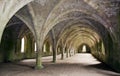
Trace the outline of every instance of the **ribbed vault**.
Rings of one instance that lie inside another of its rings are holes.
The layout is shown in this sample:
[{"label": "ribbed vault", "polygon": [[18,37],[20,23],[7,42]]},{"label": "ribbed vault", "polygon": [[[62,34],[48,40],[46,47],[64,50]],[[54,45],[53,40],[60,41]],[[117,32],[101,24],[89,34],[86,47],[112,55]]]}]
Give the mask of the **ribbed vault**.
[{"label": "ribbed vault", "polygon": [[[120,22],[120,1],[118,0],[1,0],[0,3],[0,10],[1,8],[0,15],[0,43],[3,33],[4,29],[13,26],[13,24],[16,25],[15,28],[20,30],[16,31],[18,36],[23,36],[25,35],[28,40],[29,43],[32,43],[29,45],[28,43],[28,46],[33,46],[26,49],[33,50],[34,47],[36,47],[36,66],[34,66],[38,69],[43,68],[41,59],[43,51],[44,45],[49,46],[48,50],[52,50],[53,56],[53,60],[55,63],[58,49],[60,50],[62,55],[62,60],[65,52],[66,53],[67,53],[72,50],[77,51],[81,45],[82,46],[84,44],[88,45],[88,46],[91,50],[92,55],[93,55],[98,59],[114,68],[115,70],[120,71],[120,60],[120,50],[119,52],[120,46],[120,34],[119,36],[120,30],[120,26],[119,28]],[[17,27],[18,24],[18,26],[22,23],[26,23],[24,24],[28,27],[27,29],[19,27]],[[118,58],[115,57],[117,56]]]}]

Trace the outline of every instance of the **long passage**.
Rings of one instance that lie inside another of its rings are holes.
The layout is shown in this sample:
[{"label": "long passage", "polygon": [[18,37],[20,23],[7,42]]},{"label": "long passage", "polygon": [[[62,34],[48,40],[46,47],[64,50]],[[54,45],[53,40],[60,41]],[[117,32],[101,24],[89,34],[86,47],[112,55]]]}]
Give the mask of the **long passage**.
[{"label": "long passage", "polygon": [[34,69],[35,63],[35,59],[31,59],[23,60],[19,62],[13,63],[1,63],[0,66],[0,76],[120,76],[120,73],[117,73],[115,72],[109,67],[103,63],[100,62],[94,58],[91,54],[87,53],[81,53],[77,54],[71,57],[67,58],[66,58],[63,60],[60,59],[60,56],[57,56],[57,62],[55,63],[52,62],[52,56],[47,57],[43,57],[42,60],[44,67],[44,68],[40,70],[36,70]]}]

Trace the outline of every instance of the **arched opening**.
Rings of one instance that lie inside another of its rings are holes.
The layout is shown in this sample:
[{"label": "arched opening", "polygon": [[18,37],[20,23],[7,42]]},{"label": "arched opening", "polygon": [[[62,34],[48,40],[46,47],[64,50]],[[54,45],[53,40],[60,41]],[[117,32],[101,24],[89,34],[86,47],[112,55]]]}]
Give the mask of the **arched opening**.
[{"label": "arched opening", "polygon": [[82,52],[86,52],[86,45],[83,45],[82,48]]},{"label": "arched opening", "polygon": [[21,53],[24,53],[25,51],[25,46],[24,48],[25,44],[25,39],[24,36],[21,40]]},{"label": "arched opening", "polygon": [[43,57],[48,56],[52,56],[52,46],[49,40],[50,39],[46,39],[44,42],[43,47],[43,56],[42,54]]},{"label": "arched opening", "polygon": [[[102,62],[103,62],[107,64],[108,63],[107,60],[110,50],[108,46],[111,44],[109,43],[114,44],[111,42],[109,42],[109,38],[110,38],[112,37],[108,37],[110,33],[107,28],[106,28],[100,23],[93,19],[86,18],[86,19],[87,20],[91,22],[91,24],[87,23],[87,22],[86,20],[86,24],[85,22],[84,24],[85,21],[83,20],[84,22],[81,21],[82,19],[80,19],[77,23],[76,18],[74,22],[74,20],[71,19],[71,20],[66,20],[62,21],[54,26],[55,31],[53,32],[59,32],[55,30],[58,28],[56,27],[60,27],[61,30],[62,28],[62,32],[60,31],[61,34],[59,35],[55,35],[58,36],[59,40],[58,42],[58,46],[63,46],[63,45],[59,43],[63,42],[63,43],[67,49],[69,53],[66,52],[67,56],[72,56],[70,52],[71,52],[72,48],[76,48],[74,49],[77,53],[79,52],[81,54],[85,54],[82,56],[90,57],[89,56],[94,58],[95,57],[96,62],[97,60],[101,62],[97,62],[96,64],[100,64],[101,66]],[[86,52],[84,51],[86,53],[83,53],[83,46],[86,45]],[[87,54],[91,54],[89,55],[87,56]],[[88,61],[90,60],[88,57]],[[112,44],[111,49],[113,46]],[[72,25],[72,20],[73,22],[73,23]],[[63,41],[60,40],[62,39]],[[68,23],[66,22],[68,21]],[[108,48],[109,50],[107,50]],[[81,56],[83,55],[79,55]],[[58,50],[58,47],[57,48]]]},{"label": "arched opening", "polygon": [[23,23],[20,19],[15,16],[13,16],[7,25],[5,29],[2,37],[2,41],[0,47],[1,50],[0,51],[3,56],[0,60],[2,61],[0,62],[11,62],[19,60],[31,58],[35,58],[36,54],[35,56],[34,45],[34,41],[35,43],[34,39],[35,40],[33,35],[31,31],[29,29],[25,24],[26,23]]},{"label": "arched opening", "polygon": [[43,48],[43,52],[46,53],[46,45],[44,43]]},{"label": "arched opening", "polygon": [[[26,6],[26,5],[33,1],[34,0],[30,0],[24,1],[24,3],[21,1],[23,0],[19,1],[0,1],[2,2],[1,9],[2,10],[0,14],[1,18],[0,20],[1,26],[0,31],[1,29],[0,38],[0,43],[2,38],[3,32],[4,31],[6,26],[9,21],[16,13],[17,12],[20,10],[22,10],[20,9]],[[16,6],[17,4],[17,8]]]},{"label": "arched opening", "polygon": [[34,50],[36,53],[37,49],[37,46],[35,41],[34,46]]},{"label": "arched opening", "polygon": [[81,44],[78,49],[78,53],[90,53],[91,51],[90,47],[86,44]]}]

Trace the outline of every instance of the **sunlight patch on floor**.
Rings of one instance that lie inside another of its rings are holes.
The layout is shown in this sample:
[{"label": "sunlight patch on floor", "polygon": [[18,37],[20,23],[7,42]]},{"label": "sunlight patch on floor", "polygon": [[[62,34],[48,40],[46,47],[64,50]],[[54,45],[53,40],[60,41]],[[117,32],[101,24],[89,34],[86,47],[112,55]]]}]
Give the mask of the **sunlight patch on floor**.
[{"label": "sunlight patch on floor", "polygon": [[[76,54],[76,55],[72,57],[66,58],[63,60],[57,60],[57,63],[72,63],[70,64],[75,63],[86,65],[100,64],[101,62],[96,59],[89,53],[78,53],[80,54]],[[42,62],[51,62],[52,60],[52,56],[48,56],[50,57],[44,57],[42,58]],[[25,59],[27,60],[23,60],[20,62],[25,63],[34,62],[37,60],[33,59]],[[59,57],[61,56],[57,56]],[[58,59],[59,59],[60,58],[58,58]]]}]

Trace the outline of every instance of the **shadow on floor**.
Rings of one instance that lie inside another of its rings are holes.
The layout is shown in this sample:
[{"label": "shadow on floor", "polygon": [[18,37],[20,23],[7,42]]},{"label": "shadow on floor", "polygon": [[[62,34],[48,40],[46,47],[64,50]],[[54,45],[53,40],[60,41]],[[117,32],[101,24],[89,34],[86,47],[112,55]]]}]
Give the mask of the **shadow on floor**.
[{"label": "shadow on floor", "polygon": [[111,71],[115,71],[114,72],[116,71],[107,65],[103,63],[98,63],[100,64],[89,65],[87,66],[91,67],[103,70]]}]

